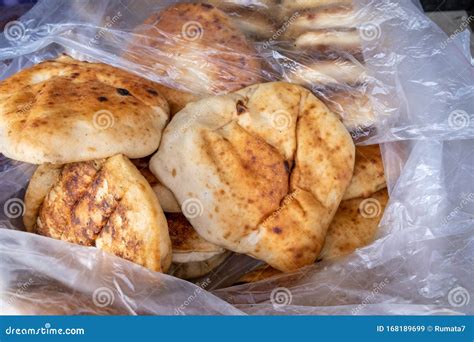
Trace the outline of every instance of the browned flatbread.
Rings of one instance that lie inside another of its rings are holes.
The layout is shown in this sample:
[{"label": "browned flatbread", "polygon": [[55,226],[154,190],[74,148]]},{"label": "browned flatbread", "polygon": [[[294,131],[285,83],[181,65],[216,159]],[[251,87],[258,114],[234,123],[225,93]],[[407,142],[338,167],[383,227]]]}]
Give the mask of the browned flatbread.
[{"label": "browned flatbread", "polygon": [[158,180],[149,169],[149,165],[150,157],[135,159],[131,160],[145,178],[152,188],[159,201],[160,205],[164,212],[173,213],[180,213],[181,209],[179,204],[171,191],[162,184]]},{"label": "browned flatbread", "polygon": [[354,173],[350,183],[343,197],[343,200],[347,200],[359,197],[366,197],[386,187],[386,183],[384,175],[384,171],[382,158],[379,145],[371,145],[367,146],[356,146]]},{"label": "browned flatbread", "polygon": [[183,109],[188,103],[196,101],[201,98],[199,96],[188,92],[158,84],[155,84],[157,88],[169,104],[171,117],[175,115],[175,114]]},{"label": "browned flatbread", "polygon": [[[182,208],[193,205],[195,210],[189,220],[200,236],[206,240],[229,250],[250,255],[265,261],[279,270],[290,271],[314,262],[322,247],[327,228],[352,177],[354,158],[354,147],[351,137],[335,114],[305,88],[284,82],[275,82],[254,85],[232,94],[204,99],[190,104],[175,116],[165,131],[161,146],[150,162],[150,169],[176,197]],[[188,122],[191,116],[196,117],[191,126]]]},{"label": "browned flatbread", "polygon": [[[197,261],[208,259],[211,256],[223,253],[224,249],[205,240],[199,236],[187,219],[182,213],[166,213],[165,216],[166,216],[173,248],[173,261],[180,262],[186,262],[186,259]],[[194,256],[188,255],[192,253],[196,254]]]},{"label": "browned flatbread", "polygon": [[255,39],[267,39],[271,37],[275,34],[276,30],[275,26],[269,18],[264,14],[257,11],[250,10],[238,9],[239,10],[234,10],[231,14],[232,19],[236,26],[248,37]]},{"label": "browned flatbread", "polygon": [[327,105],[332,111],[339,115],[344,124],[349,131],[358,132],[365,132],[369,127],[373,126],[376,120],[376,114],[375,112],[369,96],[361,91],[353,90],[351,91],[332,91],[326,92],[324,98]]},{"label": "browned flatbread", "polygon": [[388,199],[388,193],[386,188],[371,195],[367,198],[358,198],[342,201],[334,218],[328,230],[324,246],[319,259],[325,259],[347,255],[360,248],[369,244],[374,240],[377,232],[379,223],[383,215]]},{"label": "browned flatbread", "polygon": [[351,5],[353,0],[282,0],[281,5],[284,9],[289,10],[303,10],[308,9],[328,6]]},{"label": "browned flatbread", "polygon": [[331,29],[329,30],[314,30],[306,32],[296,38],[294,44],[297,49],[309,52],[316,51],[326,52],[343,51],[356,55],[360,55],[362,47],[358,31],[354,29],[350,30],[335,30]]},{"label": "browned flatbread", "polygon": [[186,279],[190,279],[202,276],[208,273],[224,261],[228,254],[223,248],[209,242],[200,237],[191,225],[186,217],[181,213],[164,213],[167,219],[173,250],[173,264],[170,271],[174,276]]},{"label": "browned flatbread", "polygon": [[272,277],[276,275],[282,274],[282,272],[268,265],[264,265],[252,271],[247,273],[242,276],[237,282],[238,283],[251,283],[267,279]]},{"label": "browned flatbread", "polygon": [[326,29],[342,29],[357,28],[359,21],[357,17],[357,11],[355,11],[351,5],[346,5],[344,6],[326,6],[317,8],[309,9],[302,11],[294,18],[282,37],[284,39],[293,39],[308,31]]},{"label": "browned flatbread", "polygon": [[261,68],[259,60],[241,32],[237,28],[226,14],[209,4],[187,3],[182,3],[171,6],[160,12],[152,14],[144,23],[135,30],[137,38],[129,47],[125,55],[126,58],[152,70],[158,75],[173,81],[188,88],[192,93],[203,94],[218,94],[240,89],[261,80]]},{"label": "browned flatbread", "polygon": [[30,163],[39,164],[48,162],[57,164],[104,158],[120,153],[132,158],[139,158],[153,153],[158,147],[162,131],[169,118],[169,107],[154,83],[108,65],[76,61],[66,56],[53,61],[44,62],[20,72],[0,83],[0,152],[10,158]]},{"label": "browned flatbread", "polygon": [[86,246],[95,246],[103,250],[139,264],[155,271],[166,271],[171,263],[171,245],[166,220],[156,197],[146,180],[128,159],[120,154],[110,158],[85,162],[73,163],[62,166],[46,164],[39,166],[29,185],[25,198],[25,226],[29,231],[42,235]]},{"label": "browned flatbread", "polygon": [[294,66],[288,66],[286,73],[288,78],[291,82],[311,87],[312,86],[329,86],[352,85],[364,84],[367,80],[367,71],[364,65],[356,61],[341,59],[335,60],[316,60],[308,64],[301,63]]}]

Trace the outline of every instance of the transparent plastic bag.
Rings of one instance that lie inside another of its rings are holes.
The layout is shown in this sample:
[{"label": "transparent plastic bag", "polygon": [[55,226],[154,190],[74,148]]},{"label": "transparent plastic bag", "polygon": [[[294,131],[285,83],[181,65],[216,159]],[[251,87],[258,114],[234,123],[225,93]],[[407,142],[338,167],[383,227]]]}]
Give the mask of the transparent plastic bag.
[{"label": "transparent plastic bag", "polygon": [[[411,2],[358,0],[354,1],[338,1],[343,4],[332,12],[319,8],[309,9],[306,1],[284,1],[277,6],[274,1],[223,1],[214,3],[228,14],[236,27],[244,28],[249,43],[244,46],[227,31],[190,19],[180,28],[160,27],[152,15],[172,5],[175,1],[67,1],[55,0],[40,2],[20,20],[11,23],[0,38],[0,77],[4,78],[29,64],[28,59],[35,63],[50,58],[62,50],[79,59],[99,61],[119,67],[174,88],[202,94],[227,92],[256,81],[284,80],[305,84],[342,117],[356,141],[370,143],[421,138],[433,138],[441,140],[464,139],[473,137],[474,69],[469,55],[468,40],[461,32],[467,25],[461,26],[458,34],[448,37]],[[314,11],[324,12],[322,16],[312,15]],[[240,64],[239,59],[246,59],[248,63]],[[328,36],[320,32],[337,32]],[[313,33],[318,34],[316,38],[306,36]],[[219,35],[229,37],[221,42]],[[270,23],[262,23],[262,16]],[[256,26],[262,32],[255,34]],[[247,17],[247,24],[240,23]],[[274,32],[269,38],[269,29]],[[323,43],[314,45],[315,40]]]},{"label": "transparent plastic bag", "polygon": [[[381,223],[379,236],[374,243],[340,260],[319,262],[294,273],[251,284],[232,286],[242,274],[262,263],[245,256],[234,255],[217,269],[194,284],[170,276],[152,272],[132,263],[92,248],[74,245],[24,232],[21,217],[24,206],[22,199],[34,166],[0,158],[0,227],[0,231],[0,270],[2,313],[45,314],[363,314],[454,314],[473,313],[472,290],[474,187],[472,180],[473,122],[470,112],[473,107],[473,71],[464,35],[448,38],[410,2],[357,0],[353,4],[358,27],[364,38],[359,53],[342,53],[332,60],[337,65],[351,62],[356,69],[362,66],[365,80],[356,86],[339,81],[324,85],[329,80],[354,75],[315,73],[319,83],[304,84],[330,105],[334,94],[342,90],[351,98],[361,92],[369,96],[374,115],[370,124],[352,126],[353,137],[360,143],[381,143],[390,200]],[[39,1],[30,13],[8,27],[10,36],[0,35],[0,80],[24,68],[55,57],[64,52],[78,59],[104,62],[133,72],[171,87],[203,95],[220,92],[219,88],[196,88],[196,83],[182,82],[179,66],[164,74],[156,74],[156,68],[139,61],[142,53],[166,58],[159,48],[147,48],[137,42],[141,35],[134,31],[153,12],[168,7],[172,1]],[[312,52],[295,51],[291,41],[283,39],[285,32],[274,36],[248,34],[249,44],[254,49],[250,56],[261,62],[262,70],[258,76],[265,80],[297,80],[313,70],[308,65],[318,60]],[[271,12],[280,14],[273,24],[282,27],[302,17],[293,11],[285,11],[267,1],[246,1],[252,11],[264,14]],[[233,55],[241,52],[220,46],[204,50],[204,55]],[[230,5],[223,9],[233,18],[245,18],[249,13]],[[160,31],[159,43],[179,44]],[[344,117],[345,111],[340,102],[333,101],[332,108]],[[208,82],[205,75],[197,68],[194,79]],[[232,85],[231,74],[216,75]],[[250,79],[256,75],[254,70],[241,70]],[[184,59],[187,68],[196,61]]]}]

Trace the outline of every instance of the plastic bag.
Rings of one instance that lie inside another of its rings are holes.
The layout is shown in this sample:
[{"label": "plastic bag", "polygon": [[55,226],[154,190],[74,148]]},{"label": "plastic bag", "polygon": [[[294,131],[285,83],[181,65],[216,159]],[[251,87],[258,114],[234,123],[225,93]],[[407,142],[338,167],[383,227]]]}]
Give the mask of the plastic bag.
[{"label": "plastic bag", "polygon": [[[469,114],[473,107],[473,87],[472,68],[462,34],[449,39],[410,2],[378,1],[354,1],[362,32],[375,32],[375,39],[369,34],[363,42],[362,55],[369,81],[360,88],[370,96],[376,119],[372,128],[355,125],[353,137],[364,143],[381,142],[390,200],[381,223],[379,237],[374,243],[338,261],[323,261],[295,272],[257,283],[230,287],[243,273],[261,263],[246,256],[234,255],[214,272],[193,284],[170,276],[152,272],[124,260],[97,250],[22,232],[23,195],[34,166],[5,159],[0,160],[0,224],[0,231],[0,268],[2,313],[85,314],[473,314],[471,274],[473,258],[473,235],[474,193],[472,151],[473,124]],[[177,76],[156,74],[153,69],[123,58],[123,52],[138,36],[132,31],[155,10],[163,9],[172,2],[149,3],[142,1],[75,1],[41,1],[18,22],[9,26],[10,39],[0,36],[0,78],[4,78],[24,68],[66,52],[79,59],[100,61],[126,69],[174,88],[195,91],[189,84],[176,82]],[[254,56],[266,65],[262,78],[266,80],[285,79],[294,81],[292,70],[313,61],[313,55],[295,53],[286,40],[253,36]],[[251,1],[256,12],[278,11],[264,1]],[[328,102],[327,87],[310,87],[318,95]],[[350,92],[356,88],[337,81],[332,87]],[[244,16],[230,6],[224,10],[232,16]],[[362,65],[355,55],[344,59]],[[389,141],[433,138],[429,141]],[[160,54],[158,47],[147,52]],[[293,20],[291,14],[282,23]]]},{"label": "plastic bag", "polygon": [[[474,99],[474,71],[466,39],[461,33],[467,26],[460,27],[458,34],[448,37],[421,12],[420,8],[411,2],[356,0],[348,10],[343,7],[336,20],[323,19],[314,23],[300,2],[287,1],[280,5],[272,5],[273,1],[233,1],[213,2],[236,20],[260,15],[269,18],[275,33],[270,38],[265,30],[261,36],[249,33],[249,38],[253,40],[247,52],[242,51],[241,45],[216,44],[194,49],[192,44],[206,38],[206,27],[192,20],[179,32],[171,32],[166,28],[153,27],[157,20],[144,21],[154,12],[162,10],[174,2],[170,1],[151,2],[145,1],[54,1],[40,2],[19,21],[11,22],[0,39],[0,77],[5,77],[30,64],[51,58],[62,50],[79,59],[94,60],[120,67],[172,87],[199,93],[219,93],[238,88],[240,80],[288,80],[306,85],[343,117],[356,141],[371,143],[420,138],[433,138],[445,140],[471,138],[474,132],[472,114]],[[339,33],[350,32],[343,39],[356,40],[355,49],[343,47],[321,52],[321,46],[306,46],[308,40],[300,39],[313,28],[320,29],[338,27]],[[240,58],[249,58],[261,64],[263,69],[243,67],[236,61]],[[153,31],[153,39],[145,37],[147,30]],[[205,70],[216,63],[219,69],[210,71]],[[182,55],[181,46],[192,46]],[[211,81],[217,79],[218,86],[213,86]],[[214,28],[209,24],[210,35]],[[356,115],[362,111],[362,118]],[[8,64],[4,61],[14,59]]]}]

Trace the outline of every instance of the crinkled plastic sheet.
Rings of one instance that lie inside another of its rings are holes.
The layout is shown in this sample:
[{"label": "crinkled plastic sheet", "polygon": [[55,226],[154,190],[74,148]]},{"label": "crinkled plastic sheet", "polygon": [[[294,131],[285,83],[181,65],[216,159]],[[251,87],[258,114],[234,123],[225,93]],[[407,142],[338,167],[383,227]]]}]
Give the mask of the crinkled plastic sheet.
[{"label": "crinkled plastic sheet", "polygon": [[[195,284],[166,275],[152,272],[139,266],[93,248],[74,245],[24,232],[21,220],[23,196],[34,166],[0,158],[0,226],[7,229],[0,229],[0,287],[1,313],[41,314],[378,314],[474,314],[472,273],[473,269],[474,181],[472,114],[474,92],[472,70],[464,34],[449,39],[410,2],[380,1],[356,1],[356,6],[376,28],[376,39],[364,41],[363,55],[372,83],[367,87],[378,116],[376,127],[366,138],[365,143],[381,142],[390,199],[381,222],[379,236],[374,243],[340,260],[320,262],[295,272],[256,283],[233,286],[243,272],[261,264],[249,257],[234,255],[222,266]],[[134,41],[132,29],[152,12],[167,6],[170,2],[118,2],[112,1],[76,2],[58,1],[42,1],[22,19],[28,39],[14,42],[0,39],[0,78],[4,78],[26,67],[54,57],[65,51],[77,58],[100,61],[127,69],[170,86],[189,90],[185,84],[176,84],[173,79],[157,75],[151,70],[121,58],[123,47]],[[281,42],[255,41],[256,51],[269,64],[265,79],[285,79],[289,76],[282,66],[289,60],[292,66],[292,52]],[[107,28],[102,18],[112,18],[123,10],[122,19]],[[320,96],[324,96],[324,89],[311,87]],[[88,12],[77,9],[78,4],[89,8]],[[91,43],[98,34],[101,44]],[[461,116],[448,120],[453,111]]]},{"label": "crinkled plastic sheet", "polygon": [[[375,115],[374,120],[351,128],[353,136],[360,142],[372,143],[421,138],[435,138],[439,140],[468,139],[474,135],[474,69],[469,51],[469,36],[467,19],[455,34],[449,37],[423,14],[419,6],[410,1],[382,0],[353,0],[354,15],[350,26],[358,28],[362,49],[358,52],[348,52],[342,49],[322,54],[294,48],[294,40],[286,40],[285,34],[305,11],[283,12],[279,6],[268,8],[267,1],[246,1],[256,13],[279,18],[273,20],[275,32],[270,38],[251,37],[255,52],[253,56],[263,63],[262,80],[293,80],[303,77],[303,83],[345,116],[346,105],[335,102],[330,94],[339,91],[354,95],[362,93],[368,95]],[[44,0],[40,2],[18,22],[8,27],[8,40],[4,34],[0,37],[0,77],[4,78],[22,67],[47,59],[64,50],[76,58],[99,61],[125,69],[172,87],[195,92],[219,92],[219,88],[200,88],[206,77],[200,70],[203,64],[195,55],[181,62],[193,67],[194,78],[201,81],[180,83],[175,81],[185,76],[179,67],[174,66],[167,53],[160,50],[159,46],[178,46],[186,41],[158,30],[152,40],[158,48],[147,47],[139,41],[144,36],[136,30],[152,12],[161,10],[176,1],[136,1],[131,0],[113,1],[109,0],[91,1]],[[307,82],[308,73],[315,71],[308,65],[321,58],[333,58],[333,62],[341,68],[348,63],[353,67],[349,73],[363,71],[354,84],[348,84],[344,77],[325,74],[317,76],[320,82]],[[215,56],[234,57],[242,53],[231,48],[217,45],[196,54],[211,59]],[[252,78],[256,71],[223,62],[224,66]],[[244,15],[235,12],[234,7],[223,6],[231,1],[210,1],[218,4],[233,18]],[[156,63],[143,62],[151,59],[163,61],[166,72],[157,72]],[[218,77],[232,83],[232,76],[223,71]],[[124,58],[124,50],[128,50],[128,57]]]}]

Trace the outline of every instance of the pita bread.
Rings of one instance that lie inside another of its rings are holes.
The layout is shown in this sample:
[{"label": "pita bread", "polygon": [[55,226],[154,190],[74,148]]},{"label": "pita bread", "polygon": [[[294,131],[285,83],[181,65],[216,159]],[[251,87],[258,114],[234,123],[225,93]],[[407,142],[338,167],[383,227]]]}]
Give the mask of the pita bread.
[{"label": "pita bread", "polygon": [[[107,159],[67,164],[63,166],[44,164],[39,166],[31,180],[26,193],[24,222],[28,231],[77,244],[96,247],[105,251],[136,263],[155,271],[166,271],[171,263],[171,244],[166,220],[157,199],[146,180],[128,159],[121,154]],[[42,197],[42,203],[38,206]]]},{"label": "pita bread", "polygon": [[[160,149],[152,158],[150,164],[151,171],[172,191],[192,225],[205,240],[235,252],[246,254],[265,261],[273,267],[286,272],[313,263],[320,251],[327,228],[352,177],[354,158],[354,147],[351,137],[337,117],[320,101],[305,88],[284,82],[275,82],[255,85],[227,95],[212,97],[192,103],[176,115],[166,129]],[[189,126],[189,116],[196,118]]]},{"label": "pita bread", "polygon": [[79,62],[67,57],[63,57],[53,61],[44,62],[22,71],[0,83],[0,151],[9,158],[35,164],[50,162],[60,164],[108,157],[120,153],[132,158],[139,158],[153,153],[158,147],[162,131],[168,120],[169,107],[154,83],[108,65],[83,62]]},{"label": "pita bread", "polygon": [[315,61],[309,64],[300,64],[287,69],[287,76],[290,81],[294,83],[310,86],[315,85],[339,85],[343,84],[354,85],[364,83],[366,82],[367,76],[366,68],[362,64],[349,60],[340,59],[336,60],[323,60]]},{"label": "pita bread", "polygon": [[160,84],[156,84],[156,87],[159,91],[161,95],[165,98],[169,105],[170,109],[170,114],[172,118],[175,114],[183,109],[187,104],[191,102],[196,101],[200,98],[199,96],[188,92],[173,88],[168,87]]},{"label": "pita bread", "polygon": [[218,94],[240,89],[261,80],[261,69],[260,62],[254,51],[247,42],[244,35],[238,30],[226,14],[209,4],[189,3],[182,3],[171,6],[160,12],[154,13],[139,27],[135,31],[137,38],[129,48],[124,57],[152,70],[161,77],[167,78],[179,84],[185,85],[192,93],[203,94]]},{"label": "pita bread", "polygon": [[226,250],[203,239],[197,233],[183,214],[179,213],[166,213],[167,220],[171,238],[173,251],[173,263],[169,273],[183,279],[191,279],[203,276],[211,271],[222,263],[226,259],[229,254]]},{"label": "pita bread", "polygon": [[237,282],[237,284],[250,283],[251,283],[267,279],[277,275],[283,274],[281,272],[268,265],[264,265],[254,270],[243,275]]},{"label": "pita bread", "polygon": [[351,5],[353,0],[282,0],[281,5],[284,9],[289,10],[299,10],[310,9],[320,7],[328,6]]},{"label": "pita bread", "polygon": [[179,204],[171,191],[163,185],[158,180],[149,169],[149,163],[150,157],[135,159],[131,160],[140,172],[145,178],[152,188],[159,201],[160,205],[164,212],[173,213],[181,213],[181,208]]},{"label": "pita bread", "polygon": [[276,30],[273,24],[268,17],[261,13],[256,11],[246,10],[239,9],[234,11],[231,17],[234,23],[245,35],[254,39],[266,39],[270,38],[274,34]]},{"label": "pita bread", "polygon": [[337,113],[348,130],[353,131],[357,131],[364,130],[374,125],[376,121],[376,115],[369,96],[363,92],[351,90],[353,91],[345,91],[325,92],[325,103],[333,112]]},{"label": "pita bread", "polygon": [[324,246],[319,259],[327,259],[346,255],[351,253],[357,249],[365,246],[371,243],[375,238],[378,229],[378,225],[383,215],[388,199],[388,193],[385,188],[371,195],[371,198],[358,198],[342,201],[336,214],[328,230]]},{"label": "pita bread", "polygon": [[182,213],[166,213],[167,222],[168,224],[170,237],[172,242],[173,254],[173,262],[184,263],[198,261],[203,261],[225,252],[223,248],[209,242],[200,237],[186,218]]},{"label": "pita bread", "polygon": [[336,51],[341,50],[349,52],[353,54],[361,54],[361,42],[357,30],[315,30],[313,31],[306,32],[297,37],[294,44],[297,49],[300,49],[312,51]]},{"label": "pita bread", "polygon": [[187,262],[183,263],[173,262],[170,269],[169,274],[182,279],[193,279],[201,277],[211,272],[225,261],[230,254],[230,252],[226,251],[228,252],[221,253],[214,256],[205,260],[192,262]]},{"label": "pita bread", "polygon": [[304,33],[309,31],[325,29],[343,29],[356,28],[360,21],[357,17],[357,12],[353,10],[352,6],[328,6],[304,11],[298,15],[293,19],[284,36],[286,39],[295,38]]},{"label": "pita bread", "polygon": [[384,167],[379,145],[371,145],[369,146],[357,146],[356,149],[355,158],[354,173],[350,183],[343,197],[343,200],[347,200],[359,197],[367,197],[376,192],[386,187],[386,183],[384,175]]},{"label": "pita bread", "polygon": [[259,9],[257,10],[266,9],[273,9],[277,5],[278,1],[276,0],[208,0],[206,2],[211,4],[220,9],[226,11],[232,11],[244,8],[251,9]]}]

